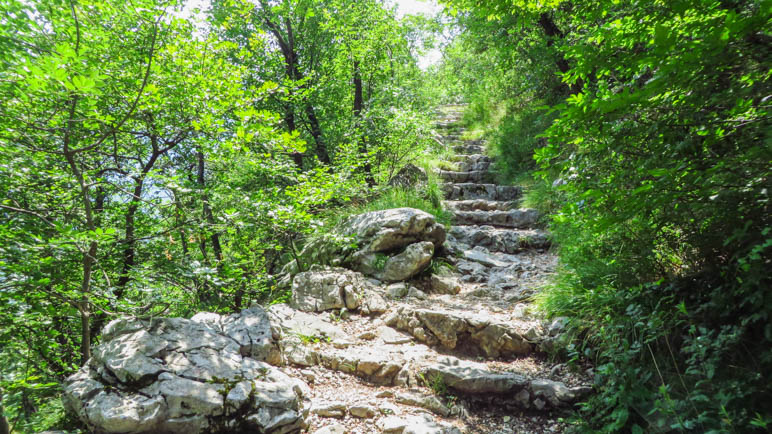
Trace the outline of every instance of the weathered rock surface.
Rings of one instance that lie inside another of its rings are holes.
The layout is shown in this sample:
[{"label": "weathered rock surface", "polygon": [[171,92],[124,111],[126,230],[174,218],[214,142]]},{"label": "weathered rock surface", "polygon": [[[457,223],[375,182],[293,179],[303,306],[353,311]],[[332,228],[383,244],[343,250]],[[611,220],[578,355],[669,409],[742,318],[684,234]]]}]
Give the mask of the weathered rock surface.
[{"label": "weathered rock surface", "polygon": [[543,231],[534,229],[524,230],[499,229],[492,226],[452,226],[450,232],[456,241],[471,246],[481,246],[493,252],[516,253],[527,248],[544,248],[549,247],[550,243],[548,235]]},{"label": "weathered rock surface", "polygon": [[346,221],[345,228],[346,233],[355,237],[360,251],[369,253],[386,252],[405,247],[416,242],[429,241],[433,243],[435,248],[439,248],[445,240],[445,228],[437,222],[433,216],[423,211],[411,208],[398,208],[365,213],[354,216]]},{"label": "weathered rock surface", "polygon": [[460,292],[461,286],[455,278],[447,276],[442,276],[432,275],[430,279],[430,288],[432,293],[439,294],[456,294]]},{"label": "weathered rock surface", "polygon": [[66,381],[63,399],[66,405],[93,433],[183,433],[230,432],[249,430],[270,433],[285,433],[300,430],[307,413],[302,382],[291,378],[264,361],[276,358],[276,347],[266,312],[257,306],[233,315],[199,314],[194,319],[160,318],[150,320],[126,319],[115,320],[105,327],[101,344],[95,347],[89,363]]},{"label": "weathered rock surface", "polygon": [[431,381],[442,381],[447,387],[463,393],[477,395],[486,394],[507,395],[512,396],[521,407],[542,409],[545,402],[554,407],[562,407],[572,403],[589,392],[589,388],[583,387],[569,387],[561,382],[542,379],[529,379],[523,375],[513,372],[492,372],[482,363],[461,360],[454,357],[445,357],[437,362],[422,367],[423,375]]},{"label": "weathered rock surface", "polygon": [[422,271],[429,265],[434,254],[434,246],[432,242],[426,241],[411,244],[402,252],[394,256],[389,257],[386,262],[382,273],[378,273],[376,277],[382,280],[391,282],[407,280]]},{"label": "weathered rock surface", "polygon": [[380,423],[383,434],[461,434],[460,430],[452,425],[439,423],[428,415],[420,414],[406,417],[390,416],[383,419]]},{"label": "weathered rock surface", "polygon": [[345,308],[351,310],[358,309],[366,314],[384,312],[388,307],[386,302],[369,281],[360,273],[342,268],[334,267],[326,267],[319,270],[305,272],[297,274],[293,280],[291,306],[302,311],[311,312]]},{"label": "weathered rock surface", "polygon": [[507,324],[494,322],[488,317],[470,312],[451,312],[439,310],[418,309],[408,305],[403,305],[394,310],[384,320],[387,325],[410,333],[417,339],[430,345],[440,345],[449,349],[456,349],[462,342],[464,351],[484,355],[490,358],[527,354],[532,350],[531,345],[520,333],[517,329]]},{"label": "weathered rock surface", "polygon": [[490,225],[498,227],[519,228],[526,228],[531,227],[537,223],[539,219],[539,215],[537,211],[533,209],[514,209],[512,210],[491,210],[493,211],[484,210],[454,211],[455,223],[461,225]]},{"label": "weathered rock surface", "polygon": [[482,199],[494,201],[511,201],[519,199],[522,194],[521,188],[516,186],[505,186],[493,184],[471,183],[447,183],[442,186],[446,199],[451,200],[459,200]]}]

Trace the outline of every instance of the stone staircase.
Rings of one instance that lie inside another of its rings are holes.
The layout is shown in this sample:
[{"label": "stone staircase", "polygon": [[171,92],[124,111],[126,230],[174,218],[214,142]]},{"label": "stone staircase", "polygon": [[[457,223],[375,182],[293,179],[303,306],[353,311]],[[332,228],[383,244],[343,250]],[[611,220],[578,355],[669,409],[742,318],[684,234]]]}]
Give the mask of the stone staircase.
[{"label": "stone staircase", "polygon": [[[312,326],[304,333],[325,336],[329,341],[311,345],[298,341],[283,348],[298,374],[310,379],[314,404],[310,420],[317,433],[341,432],[362,433],[539,433],[562,432],[565,427],[557,418],[574,402],[591,391],[586,373],[569,372],[566,366],[547,363],[543,351],[561,330],[561,321],[549,325],[534,315],[527,301],[554,270],[557,258],[546,250],[550,239],[537,225],[539,216],[535,210],[518,208],[522,188],[497,184],[482,140],[461,140],[464,131],[459,125],[461,106],[436,122],[443,142],[454,150],[455,156],[444,167],[457,169],[436,171],[444,181],[445,205],[455,216],[445,244],[455,265],[454,270],[429,277],[385,286],[387,312],[376,318],[354,315],[341,319],[331,331],[323,320],[317,330]],[[311,325],[320,319],[317,315],[284,309],[284,314],[307,317],[302,322]]]}]

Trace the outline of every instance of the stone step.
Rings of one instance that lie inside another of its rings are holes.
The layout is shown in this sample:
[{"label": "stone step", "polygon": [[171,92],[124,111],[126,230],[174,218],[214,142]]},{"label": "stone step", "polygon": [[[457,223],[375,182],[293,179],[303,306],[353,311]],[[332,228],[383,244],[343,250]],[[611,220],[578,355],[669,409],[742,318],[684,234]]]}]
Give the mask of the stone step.
[{"label": "stone step", "polygon": [[470,200],[449,200],[444,202],[446,207],[451,211],[474,211],[478,210],[487,211],[507,211],[517,207],[517,201],[499,201],[480,199],[472,199]]},{"label": "stone step", "polygon": [[502,357],[525,356],[532,352],[535,347],[524,335],[531,333],[535,335],[536,331],[531,332],[532,324],[511,319],[507,321],[500,320],[484,313],[433,308],[417,308],[412,305],[404,304],[391,311],[384,319],[386,325],[410,334],[418,340],[432,347],[438,346],[445,350],[452,350],[470,356],[493,359]]},{"label": "stone step", "polygon": [[[457,153],[464,154],[479,154],[485,152],[485,149],[483,145],[475,144],[462,144],[453,146],[453,151]],[[451,136],[446,136],[449,137]]]},{"label": "stone step", "polygon": [[474,154],[457,154],[450,157],[450,160],[454,162],[487,162],[491,164],[492,160],[489,156],[479,153]]},{"label": "stone step", "polygon": [[481,210],[469,211],[453,211],[454,217],[454,223],[457,225],[487,225],[499,227],[518,228],[526,228],[533,227],[539,220],[539,213],[534,209],[529,209],[515,209],[503,211],[502,210],[488,211]]},{"label": "stone step", "polygon": [[492,167],[492,162],[488,160],[463,160],[455,163],[458,171],[489,171]]},{"label": "stone step", "polygon": [[492,252],[515,253],[527,249],[537,249],[549,247],[551,244],[548,233],[542,230],[536,229],[503,229],[490,226],[451,226],[449,233],[448,241],[465,244],[474,247],[479,246],[484,247]]},{"label": "stone step", "polygon": [[541,378],[531,379],[520,373],[507,371],[499,372],[489,370],[485,364],[458,359],[454,357],[444,357],[437,362],[422,368],[422,376],[433,381],[439,379],[449,388],[465,394],[486,395],[486,394],[505,395],[513,398],[521,408],[530,408],[541,410],[548,406],[555,407],[564,407],[591,393],[591,388],[587,386],[568,387],[565,383]]},{"label": "stone step", "polygon": [[489,171],[485,170],[461,171],[457,171],[437,170],[436,172],[439,177],[445,181],[456,183],[481,183],[493,181],[495,174]]},{"label": "stone step", "polygon": [[482,199],[498,201],[510,201],[519,199],[522,195],[522,189],[517,186],[505,186],[493,184],[465,183],[446,183],[441,186],[447,200],[459,200]]}]

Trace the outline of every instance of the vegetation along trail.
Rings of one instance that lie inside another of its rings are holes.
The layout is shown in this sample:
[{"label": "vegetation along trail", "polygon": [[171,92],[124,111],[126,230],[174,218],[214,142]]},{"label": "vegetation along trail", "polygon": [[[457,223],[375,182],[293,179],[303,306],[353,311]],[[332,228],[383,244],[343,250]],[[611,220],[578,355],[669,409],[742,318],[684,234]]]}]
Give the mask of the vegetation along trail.
[{"label": "vegetation along trail", "polygon": [[0,433],[570,433],[760,433],[772,430],[772,312],[770,219],[772,6],[771,0],[442,0],[438,3],[403,0],[0,0]]}]

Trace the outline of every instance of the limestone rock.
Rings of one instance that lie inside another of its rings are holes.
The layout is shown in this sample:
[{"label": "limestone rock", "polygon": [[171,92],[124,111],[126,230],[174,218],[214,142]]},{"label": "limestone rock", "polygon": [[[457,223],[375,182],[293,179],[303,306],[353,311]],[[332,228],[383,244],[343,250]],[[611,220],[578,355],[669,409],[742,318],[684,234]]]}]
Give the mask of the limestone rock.
[{"label": "limestone rock", "polygon": [[348,432],[344,426],[336,423],[337,424],[328,425],[317,430],[312,434],[345,434]]},{"label": "limestone rock", "polygon": [[444,424],[437,422],[434,418],[427,414],[421,414],[417,415],[410,415],[405,417],[391,416],[382,419],[379,424],[384,434],[461,434],[459,429],[448,424]]},{"label": "limestone rock", "polygon": [[464,251],[463,254],[465,259],[477,262],[483,265],[490,267],[506,267],[510,264],[497,258],[489,253],[487,251],[475,248],[476,249],[468,250]]},{"label": "limestone rock", "polygon": [[475,394],[483,394],[490,393],[497,394],[514,393],[528,386],[528,381],[524,376],[509,372],[490,372],[485,364],[461,360],[453,357],[445,357],[437,363],[429,365],[423,368],[424,376],[431,379],[438,377],[449,387],[464,393]]},{"label": "limestone rock", "polygon": [[297,274],[293,280],[291,306],[297,309],[310,312],[344,308],[353,309],[359,308],[365,290],[372,288],[362,274],[353,271],[335,267],[326,267],[317,271],[310,271]]},{"label": "limestone rock", "polygon": [[398,403],[423,408],[432,412],[433,413],[446,417],[450,415],[450,408],[442,402],[439,398],[433,395],[429,395],[416,391],[408,391],[406,392],[398,392],[395,396],[395,401]]},{"label": "limestone rock", "polygon": [[382,280],[394,282],[407,280],[425,269],[429,264],[434,254],[434,244],[429,241],[415,243],[408,245],[404,251],[394,256],[389,257],[386,261],[383,271],[375,276]]},{"label": "limestone rock", "polygon": [[349,413],[353,416],[359,418],[369,419],[375,417],[376,413],[376,409],[368,405],[355,405],[349,408]]},{"label": "limestone rock", "polygon": [[423,211],[411,208],[398,208],[371,212],[357,215],[346,221],[344,229],[348,235],[354,236],[361,251],[373,253],[390,251],[403,248],[410,244],[423,241],[431,241],[435,248],[439,248],[445,240],[445,228],[437,222],[433,216]]},{"label": "limestone rock", "polygon": [[232,315],[200,314],[190,320],[181,318],[156,318],[151,320],[125,319],[115,320],[105,327],[102,341],[93,351],[94,355],[87,365],[66,380],[63,398],[65,404],[92,432],[139,433],[202,433],[211,431],[213,424],[235,431],[250,430],[271,433],[282,433],[299,429],[304,423],[305,401],[301,384],[265,362],[277,351],[267,314],[258,306]]},{"label": "limestone rock", "polygon": [[314,404],[311,408],[311,413],[316,414],[322,417],[342,418],[345,417],[347,410],[345,403],[339,402],[320,402]]},{"label": "limestone rock", "polygon": [[503,356],[528,354],[531,350],[531,344],[511,325],[504,323],[491,322],[483,316],[470,312],[450,312],[441,310],[417,309],[406,304],[396,309],[384,319],[386,325],[410,333],[419,340],[431,345],[441,345],[449,349],[455,349],[460,341],[464,341],[464,349],[469,350],[477,350],[491,358]]},{"label": "limestone rock", "polygon": [[295,310],[285,304],[276,304],[268,307],[268,314],[276,337],[289,336],[302,336],[323,338],[331,340],[345,338],[347,335],[342,329],[319,316]]},{"label": "limestone rock", "polygon": [[454,279],[456,278],[433,275],[431,277],[430,284],[431,292],[437,294],[458,294],[461,288],[460,284]]},{"label": "limestone rock", "polygon": [[386,292],[388,296],[393,299],[398,299],[407,296],[408,292],[408,286],[404,283],[395,283],[386,287]]}]

